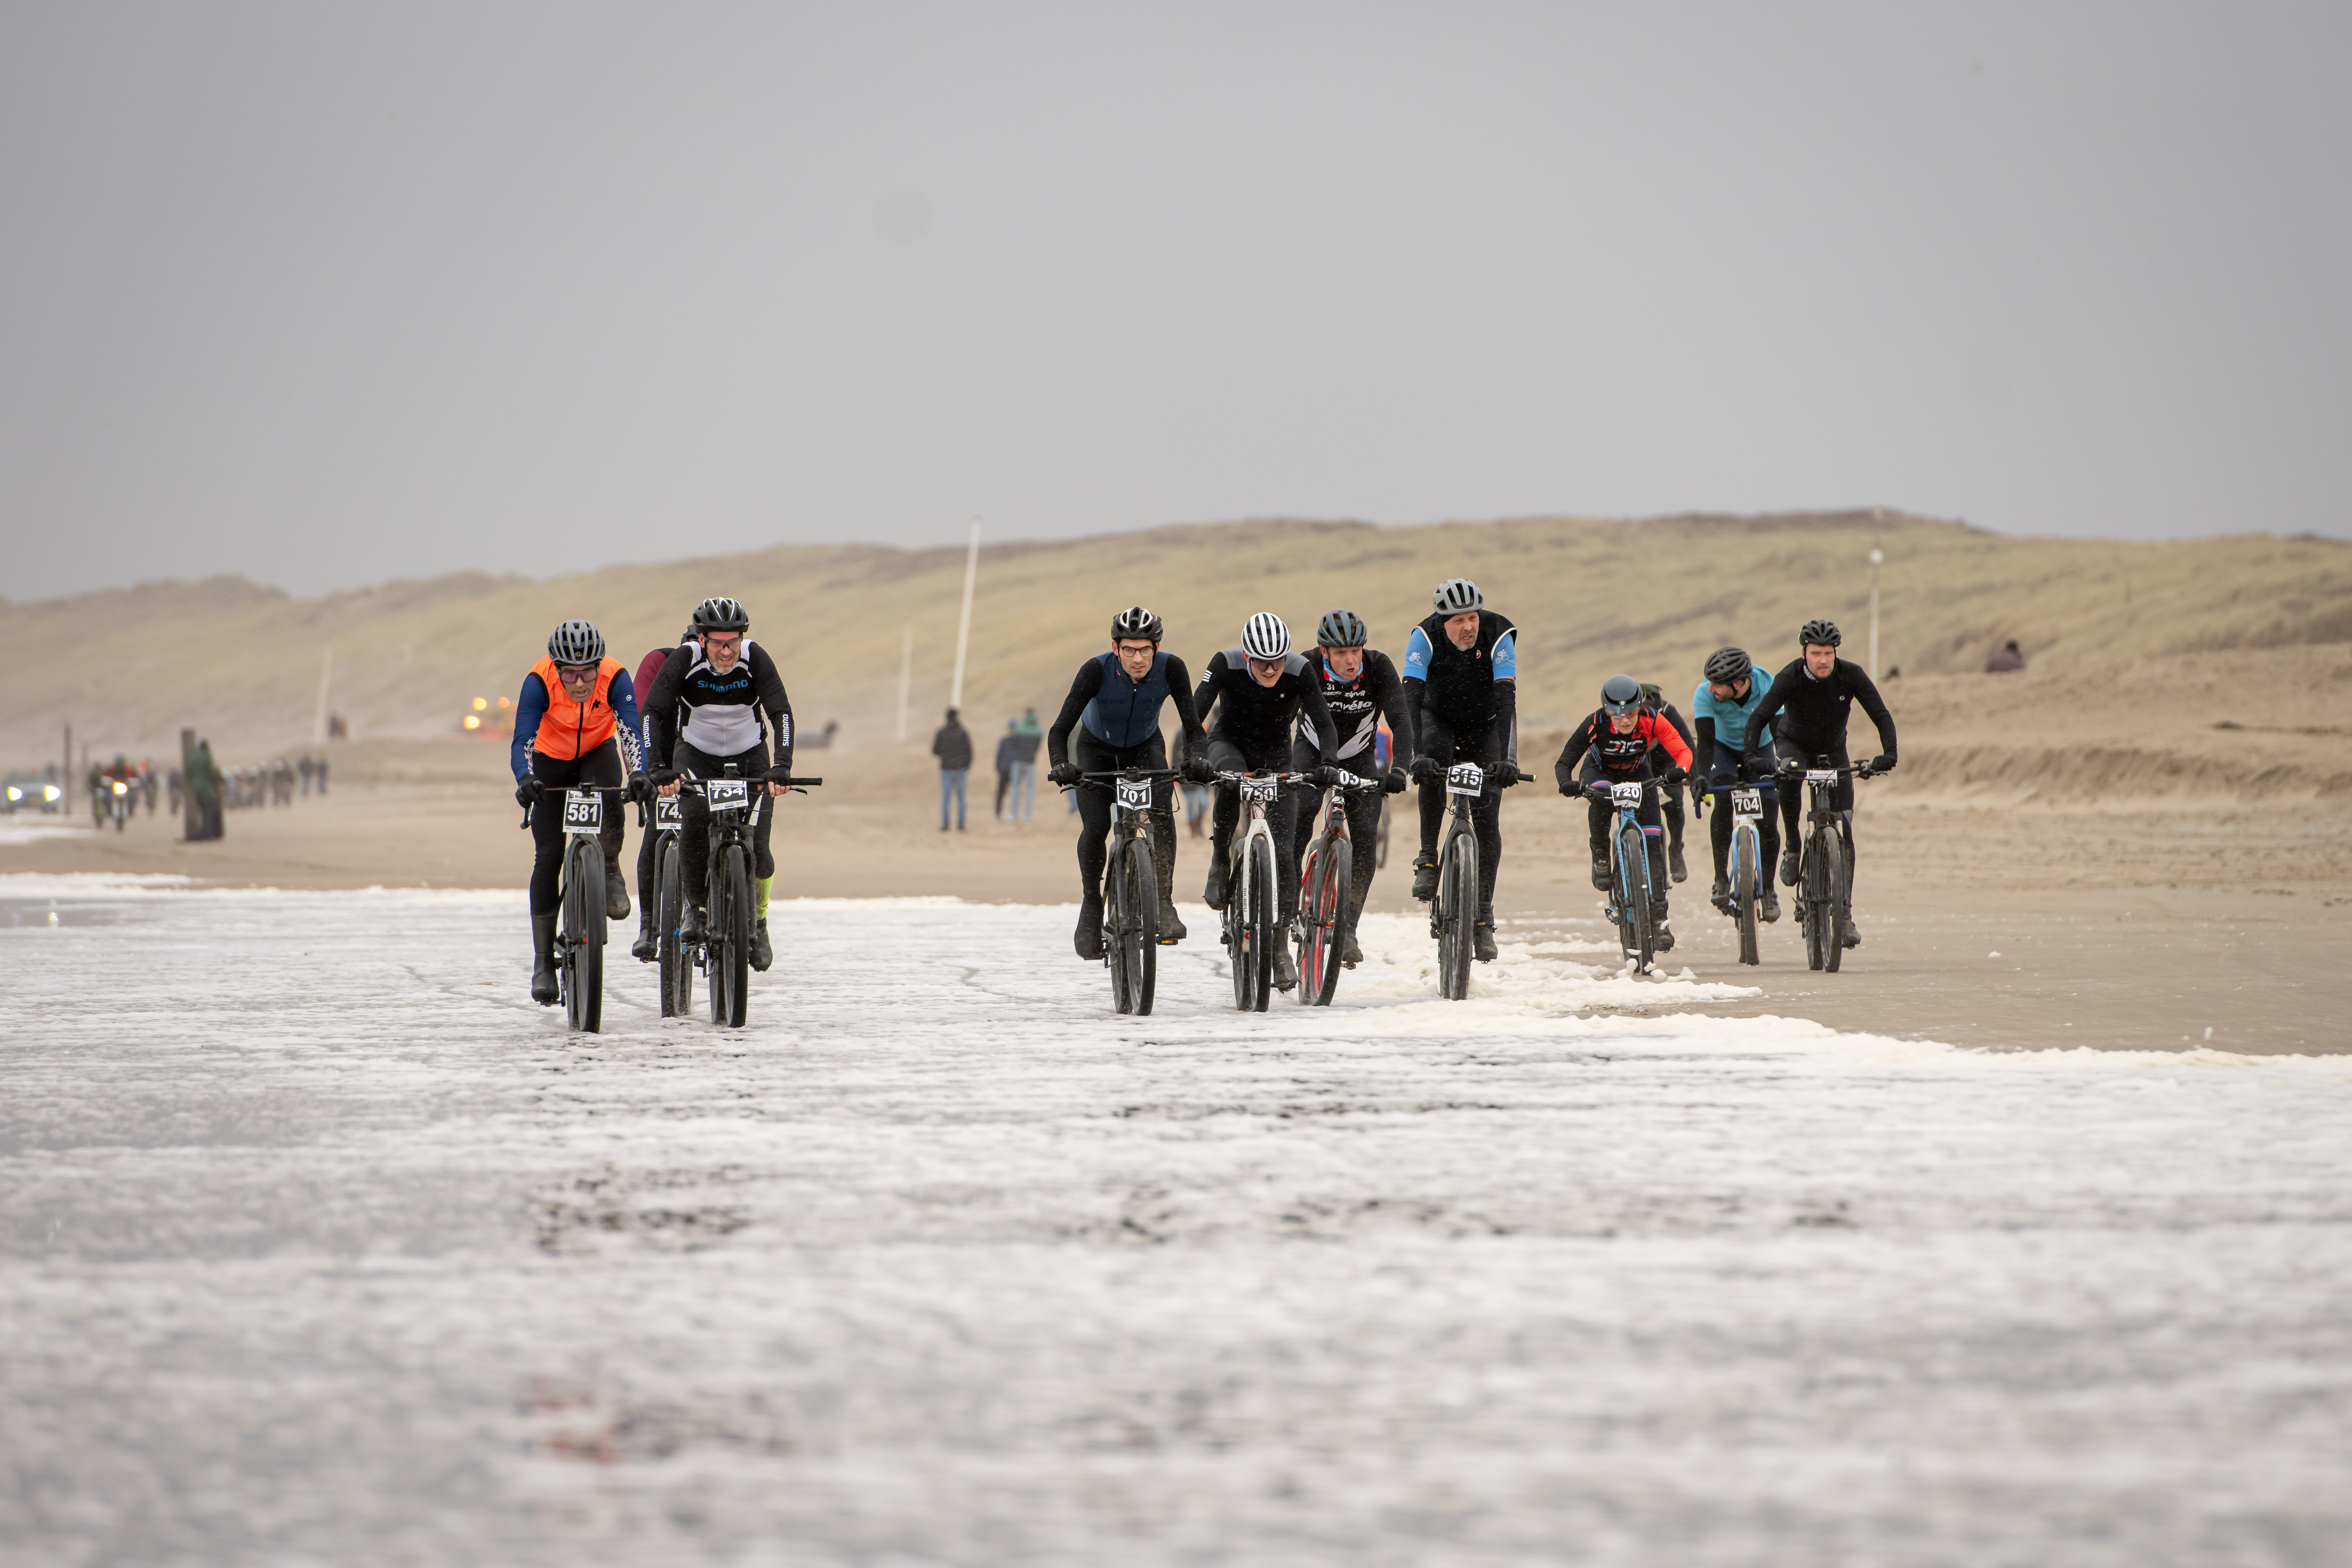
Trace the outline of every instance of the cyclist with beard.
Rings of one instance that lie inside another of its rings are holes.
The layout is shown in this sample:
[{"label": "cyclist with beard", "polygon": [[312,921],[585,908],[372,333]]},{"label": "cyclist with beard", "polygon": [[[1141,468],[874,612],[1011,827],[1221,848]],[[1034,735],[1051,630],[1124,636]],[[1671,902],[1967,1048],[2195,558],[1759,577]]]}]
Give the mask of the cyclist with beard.
[{"label": "cyclist with beard", "polygon": [[[637,862],[637,885],[639,891],[640,933],[632,947],[632,954],[641,962],[653,963],[658,957],[657,941],[653,923],[656,917],[656,898],[648,895],[652,886],[654,851],[660,835],[649,829],[641,834],[641,846]],[[654,682],[674,650],[673,647],[657,647],[643,657],[634,676],[635,690],[650,695]],[[690,625],[675,647],[690,647],[696,638]]]},{"label": "cyclist with beard", "polygon": [[[1311,726],[1319,756],[1330,757],[1339,750],[1339,739],[1318,680],[1305,658],[1292,651],[1288,629],[1278,616],[1262,611],[1246,621],[1240,647],[1213,654],[1193,702],[1202,715],[1215,710],[1216,721],[1207,735],[1205,763],[1209,772],[1288,771],[1293,758],[1293,725]],[[1286,924],[1297,916],[1299,877],[1295,828],[1298,797],[1286,787],[1265,815],[1276,857],[1280,921]],[[1203,900],[1213,910],[1224,909],[1230,890],[1229,848],[1242,812],[1238,787],[1225,783],[1216,789],[1211,861]],[[1295,987],[1297,976],[1286,942],[1276,942],[1273,983],[1284,992]],[[1328,786],[1337,770],[1321,765],[1310,770],[1318,785]]]},{"label": "cyclist with beard", "polygon": [[[1115,797],[1110,785],[1083,783],[1083,773],[1127,770],[1163,771],[1169,765],[1160,724],[1162,707],[1172,702],[1180,726],[1180,743],[1194,760],[1187,773],[1206,773],[1197,759],[1202,732],[1186,666],[1181,658],[1160,649],[1165,628],[1160,616],[1137,605],[1113,616],[1110,651],[1092,657],[1080,667],[1061,710],[1046,734],[1049,782],[1070,789],[1082,823],[1077,847],[1082,898],[1073,944],[1078,957],[1094,962],[1103,958],[1102,884]],[[1157,928],[1160,944],[1172,945],[1188,934],[1171,902],[1175,839],[1171,779],[1153,783],[1149,825],[1160,896]]]},{"label": "cyclist with beard", "polygon": [[[1784,776],[1810,768],[1848,768],[1847,732],[1851,707],[1857,700],[1874,722],[1883,751],[1862,769],[1871,774],[1891,772],[1896,764],[1896,733],[1892,717],[1870,676],[1859,666],[1836,657],[1843,637],[1834,623],[1816,618],[1801,628],[1801,658],[1782,668],[1747,722],[1743,745],[1752,766],[1769,766],[1769,759],[1761,749],[1775,714],[1787,714],[1786,732],[1779,746],[1780,769]],[[1833,803],[1844,845],[1849,912],[1839,931],[1842,947],[1859,946],[1861,935],[1850,911],[1854,850],[1852,826],[1853,787],[1851,776],[1839,780]],[[1801,869],[1801,784],[1791,782],[1780,792],[1785,834],[1780,876],[1784,885],[1796,886]]]},{"label": "cyclist with beard", "polygon": [[[1610,677],[1601,689],[1601,707],[1573,729],[1555,766],[1556,780],[1563,796],[1587,795],[1593,884],[1603,891],[1611,888],[1610,837],[1616,820],[1616,808],[1608,796],[1609,784],[1639,782],[1653,787],[1658,777],[1650,763],[1653,750],[1664,750],[1672,764],[1663,775],[1665,789],[1675,789],[1688,775],[1693,754],[1675,729],[1644,702],[1640,684],[1627,675]],[[1651,911],[1655,950],[1670,951],[1675,942],[1668,924],[1669,886],[1661,838],[1660,790],[1646,786],[1636,816],[1643,827],[1651,872]],[[1577,783],[1577,765],[1589,753],[1598,764],[1600,776],[1588,787]]]},{"label": "cyclist with beard", "polygon": [[[1409,764],[1412,755],[1411,716],[1402,679],[1387,655],[1368,648],[1368,629],[1361,618],[1348,609],[1334,609],[1320,618],[1313,669],[1339,741],[1336,753],[1321,752],[1305,725],[1300,726],[1292,750],[1291,771],[1309,773],[1327,763],[1357,776],[1383,781],[1388,794],[1402,794],[1407,781],[1402,766],[1386,766],[1380,758],[1381,720],[1386,719],[1397,758]],[[1356,929],[1377,868],[1378,831],[1382,795],[1360,791],[1347,795],[1344,803],[1352,850],[1349,908],[1341,913],[1341,963],[1351,968],[1362,961]],[[1325,809],[1318,791],[1305,799],[1294,823],[1294,837],[1303,857],[1305,841],[1319,831]]]},{"label": "cyclist with beard", "polygon": [[[730,763],[747,781],[767,777],[767,801],[761,805],[754,832],[755,920],[749,962],[764,972],[773,960],[766,920],[775,867],[771,843],[774,812],[786,788],[775,780],[790,775],[794,732],[790,701],[773,658],[748,637],[749,613],[735,600],[716,596],[699,604],[692,616],[693,639],[669,653],[646,700],[646,729],[654,763],[650,782],[666,796],[679,793],[681,778],[718,778]],[[709,810],[699,792],[684,797],[679,849],[686,905],[679,935],[686,943],[699,942],[706,935]],[[761,729],[762,714],[773,741],[774,767]]]},{"label": "cyclist with beard", "polygon": [[[1708,657],[1701,681],[1695,689],[1693,712],[1696,734],[1696,757],[1707,771],[1707,787],[1715,797],[1710,829],[1715,877],[1710,897],[1716,906],[1729,914],[1730,886],[1727,873],[1734,821],[1728,807],[1728,790],[1742,778],[1742,749],[1748,718],[1762,702],[1766,689],[1755,680],[1751,661],[1743,648],[1723,647]],[[1780,835],[1773,774],[1768,771],[1757,779],[1765,810],[1757,828],[1763,865],[1769,868],[1779,858]],[[1759,914],[1766,922],[1777,921],[1780,912],[1777,892],[1769,875],[1763,876]]]},{"label": "cyclist with beard", "polygon": [[1447,808],[1446,769],[1456,763],[1477,763],[1486,772],[1486,786],[1470,812],[1479,847],[1480,903],[1474,929],[1475,956],[1482,963],[1496,959],[1492,905],[1501,856],[1498,792],[1517,783],[1516,714],[1516,630],[1510,619],[1485,608],[1481,593],[1467,578],[1443,583],[1433,594],[1433,611],[1411,634],[1403,676],[1419,753],[1408,772],[1420,785],[1421,849],[1415,858],[1412,897],[1424,902],[1435,898],[1438,869],[1436,846]]},{"label": "cyclist with beard", "polygon": [[[519,804],[533,808],[543,791],[589,785],[626,785],[634,792],[643,787],[645,762],[639,713],[629,672],[617,661],[605,657],[603,636],[585,620],[567,620],[553,630],[546,656],[525,676],[518,700],[509,754]],[[543,1005],[560,1000],[560,984],[552,958],[565,838],[562,810],[532,810],[530,821],[535,847],[530,897],[534,951],[531,996]],[[606,917],[624,920],[629,911],[627,889],[619,866],[625,823],[616,802],[607,801],[600,840],[606,858]]]}]

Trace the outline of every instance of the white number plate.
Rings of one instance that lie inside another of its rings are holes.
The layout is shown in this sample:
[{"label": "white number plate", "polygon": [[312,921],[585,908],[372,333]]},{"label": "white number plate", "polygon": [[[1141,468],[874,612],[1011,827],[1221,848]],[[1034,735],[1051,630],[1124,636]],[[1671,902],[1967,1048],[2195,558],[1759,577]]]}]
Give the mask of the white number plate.
[{"label": "white number plate", "polygon": [[1835,785],[1839,781],[1840,775],[1838,771],[1833,769],[1809,769],[1805,771],[1804,776],[1808,784]]},{"label": "white number plate", "polygon": [[1119,779],[1116,784],[1117,803],[1120,808],[1130,811],[1147,811],[1150,809],[1153,785],[1150,781]]},{"label": "white number plate", "polygon": [[682,829],[682,802],[678,796],[656,796],[655,805],[655,823],[657,829]]},{"label": "white number plate", "polygon": [[1729,792],[1732,807],[1735,816],[1760,816],[1762,813],[1760,788],[1754,787],[1735,787]]},{"label": "white number plate", "polygon": [[1348,788],[1363,787],[1370,782],[1343,770],[1338,773],[1337,783],[1339,787]]},{"label": "white number plate", "polygon": [[601,830],[603,797],[600,793],[590,791],[566,791],[563,825],[568,832],[597,832]]},{"label": "white number plate", "polygon": [[1273,779],[1259,779],[1244,778],[1239,784],[1240,797],[1243,801],[1272,805],[1279,798],[1279,781]]},{"label": "white number plate", "polygon": [[709,808],[713,811],[745,809],[749,800],[749,780],[714,780],[707,783],[706,793]]},{"label": "white number plate", "polygon": [[1483,793],[1485,776],[1483,769],[1475,763],[1458,763],[1450,767],[1447,774],[1446,786],[1448,794],[1475,795]]},{"label": "white number plate", "polygon": [[1646,787],[1643,783],[1621,783],[1611,785],[1612,797],[1617,805],[1623,808],[1638,809],[1642,802]]}]

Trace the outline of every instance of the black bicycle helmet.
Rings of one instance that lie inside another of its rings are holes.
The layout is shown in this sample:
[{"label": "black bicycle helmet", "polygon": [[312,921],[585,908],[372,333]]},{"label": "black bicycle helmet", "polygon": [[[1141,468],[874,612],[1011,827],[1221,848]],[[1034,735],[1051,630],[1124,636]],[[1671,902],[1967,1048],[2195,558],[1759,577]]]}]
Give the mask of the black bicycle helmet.
[{"label": "black bicycle helmet", "polygon": [[1806,646],[1824,645],[1835,647],[1841,645],[1842,637],[1838,626],[1831,621],[1816,618],[1807,622],[1800,631],[1800,643]]},{"label": "black bicycle helmet", "polygon": [[1705,664],[1703,673],[1709,683],[1729,684],[1749,676],[1753,667],[1748,655],[1741,648],[1727,647],[1719,649],[1709,656]]},{"label": "black bicycle helmet", "polygon": [[1119,612],[1111,622],[1111,637],[1114,642],[1126,639],[1147,640],[1156,645],[1162,640],[1164,629],[1161,616],[1139,605]]},{"label": "black bicycle helmet", "polygon": [[1342,608],[1327,612],[1318,622],[1317,639],[1318,646],[1328,647],[1363,647],[1368,642],[1368,629],[1362,619],[1352,611]]},{"label": "black bicycle helmet", "polygon": [[556,664],[578,666],[597,664],[605,655],[605,642],[596,627],[585,620],[572,619],[560,624],[551,633],[547,645],[548,655]]},{"label": "black bicycle helmet", "polygon": [[1613,675],[1604,682],[1601,694],[1603,706],[1612,715],[1637,710],[1643,704],[1642,686],[1629,675]]},{"label": "black bicycle helmet", "polygon": [[1483,608],[1483,596],[1475,584],[1467,579],[1456,578],[1443,583],[1432,595],[1435,611],[1448,617]]},{"label": "black bicycle helmet", "polygon": [[694,612],[692,623],[696,634],[705,634],[715,631],[745,631],[749,625],[748,612],[738,601],[725,597],[712,597],[702,602]]}]

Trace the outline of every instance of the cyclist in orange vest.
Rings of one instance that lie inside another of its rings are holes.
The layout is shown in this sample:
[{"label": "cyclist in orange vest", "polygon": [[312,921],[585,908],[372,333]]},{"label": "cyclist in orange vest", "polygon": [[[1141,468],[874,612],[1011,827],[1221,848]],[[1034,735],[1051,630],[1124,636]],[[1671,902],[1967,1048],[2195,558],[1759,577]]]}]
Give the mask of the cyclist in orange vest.
[{"label": "cyclist in orange vest", "polygon": [[[585,620],[567,620],[551,634],[547,655],[525,676],[517,706],[510,761],[518,784],[516,800],[529,808],[544,791],[586,784],[629,786],[632,796],[645,791],[644,731],[629,672],[616,660],[607,658],[602,635]],[[559,884],[565,838],[561,811],[533,811],[534,864],[530,886],[534,958],[531,990],[534,1001],[551,1005],[560,999],[560,987],[551,955],[560,910]],[[607,915],[625,920],[631,909],[620,865],[624,824],[619,800],[607,800],[601,841],[606,858]]]}]

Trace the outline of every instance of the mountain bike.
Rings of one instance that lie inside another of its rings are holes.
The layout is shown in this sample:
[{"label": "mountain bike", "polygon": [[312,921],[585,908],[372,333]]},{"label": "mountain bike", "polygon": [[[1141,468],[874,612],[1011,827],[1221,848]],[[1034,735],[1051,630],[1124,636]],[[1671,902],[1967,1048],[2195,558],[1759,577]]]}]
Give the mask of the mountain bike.
[{"label": "mountain bike", "polygon": [[1227,902],[1223,910],[1221,941],[1228,949],[1236,1006],[1243,1011],[1265,1012],[1269,1005],[1276,947],[1286,936],[1277,920],[1278,894],[1274,847],[1266,816],[1284,785],[1312,782],[1304,773],[1219,772],[1216,780],[1237,786],[1244,819],[1231,841]]},{"label": "mountain bike", "polygon": [[1155,782],[1178,776],[1176,770],[1130,769],[1084,773],[1078,788],[1090,783],[1113,788],[1113,816],[1104,878],[1104,960],[1111,973],[1115,1008],[1123,1015],[1146,1016],[1151,1012],[1156,981],[1157,917],[1160,899],[1150,824]]},{"label": "mountain bike", "polygon": [[1758,928],[1759,908],[1769,868],[1763,864],[1759,826],[1766,808],[1760,784],[1734,783],[1727,793],[1732,818],[1729,872],[1731,911],[1738,931],[1738,962],[1750,965],[1759,965]]},{"label": "mountain bike", "polygon": [[[624,786],[577,786],[562,790],[565,847],[559,875],[560,920],[555,959],[568,1027],[580,1032],[601,1033],[603,960],[606,941],[605,859],[601,839],[604,795],[624,793]],[[526,807],[522,826],[529,828],[538,806]]]},{"label": "mountain bike", "polygon": [[760,813],[767,807],[767,793],[752,788],[760,783],[776,783],[796,789],[823,784],[823,778],[782,777],[772,773],[750,781],[741,777],[738,764],[730,762],[717,778],[687,782],[704,795],[709,813],[706,886],[709,903],[704,938],[692,951],[693,966],[705,972],[711,1022],[726,1027],[741,1027],[746,1020],[754,900],[751,869],[755,862],[754,835]]},{"label": "mountain bike", "polygon": [[656,911],[657,983],[660,990],[660,1016],[666,1017],[687,1016],[693,1001],[693,965],[678,937],[684,911],[682,857],[683,800],[677,795],[655,797],[651,829],[656,834],[651,887],[639,889],[640,898],[652,897]]},{"label": "mountain bike", "polygon": [[1850,913],[1853,864],[1834,799],[1839,780],[1849,775],[1858,780],[1875,776],[1866,764],[1859,767],[1802,769],[1801,776],[1807,789],[1807,820],[1796,899],[1796,915],[1805,940],[1809,969],[1836,973],[1842,965],[1841,931]]},{"label": "mountain bike", "polygon": [[[1448,801],[1447,820],[1440,841],[1437,893],[1431,902],[1431,932],[1439,943],[1439,978],[1441,996],[1452,1000],[1466,999],[1475,947],[1475,930],[1482,882],[1478,847],[1471,813],[1472,805],[1489,787],[1486,770],[1478,764],[1463,763],[1449,765],[1444,777]],[[1517,782],[1532,782],[1532,775],[1517,773]]]},{"label": "mountain bike", "polygon": [[1302,856],[1299,914],[1292,928],[1300,982],[1297,997],[1303,1005],[1328,1005],[1342,965],[1342,931],[1350,902],[1353,851],[1346,810],[1346,794],[1385,789],[1384,783],[1341,772],[1330,793],[1322,828]]},{"label": "mountain bike", "polygon": [[120,779],[110,780],[110,790],[107,802],[109,812],[119,834],[123,830],[135,809],[135,800],[132,795],[132,786],[129,782]]},{"label": "mountain bike", "polygon": [[1650,973],[1654,963],[1654,928],[1651,913],[1654,893],[1647,848],[1647,838],[1663,831],[1640,823],[1638,813],[1652,783],[1648,781],[1609,783],[1597,781],[1587,787],[1591,796],[1616,810],[1617,821],[1610,835],[1612,874],[1611,898],[1603,906],[1604,918],[1618,929],[1622,957],[1634,964],[1636,973]]}]

